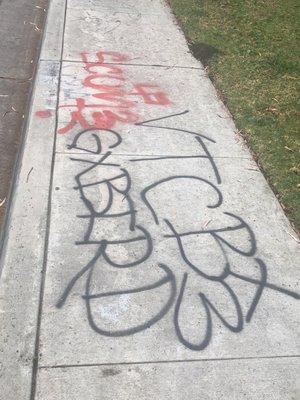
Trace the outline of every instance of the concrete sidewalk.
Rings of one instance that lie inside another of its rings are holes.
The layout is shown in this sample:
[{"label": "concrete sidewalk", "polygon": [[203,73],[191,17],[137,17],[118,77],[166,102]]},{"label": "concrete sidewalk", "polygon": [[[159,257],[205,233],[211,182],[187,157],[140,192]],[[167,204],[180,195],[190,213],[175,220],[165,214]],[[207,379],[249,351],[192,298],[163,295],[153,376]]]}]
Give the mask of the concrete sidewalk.
[{"label": "concrete sidewalk", "polygon": [[0,303],[1,340],[0,345],[0,400],[144,400],[297,399],[299,312],[299,269],[296,264],[300,253],[297,238],[270,188],[238,135],[230,115],[219,99],[201,64],[190,54],[184,37],[164,0],[52,0],[50,7],[28,125],[25,147],[10,211],[9,227],[1,260]]}]

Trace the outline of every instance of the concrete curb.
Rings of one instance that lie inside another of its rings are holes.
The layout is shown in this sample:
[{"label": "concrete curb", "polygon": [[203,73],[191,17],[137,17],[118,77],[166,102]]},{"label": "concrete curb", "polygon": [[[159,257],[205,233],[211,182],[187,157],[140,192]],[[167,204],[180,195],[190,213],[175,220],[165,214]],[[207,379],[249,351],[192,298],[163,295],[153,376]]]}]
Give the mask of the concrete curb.
[{"label": "concrete curb", "polygon": [[[1,332],[0,355],[0,374],[1,378],[0,391],[0,399],[29,399],[31,395],[32,363],[34,359],[40,288],[42,277],[42,267],[44,263],[44,251],[48,214],[47,214],[50,180],[52,152],[55,134],[55,117],[43,120],[36,120],[34,112],[42,106],[56,111],[59,62],[48,62],[39,60],[37,64],[28,113],[28,117],[23,128],[25,133],[14,174],[14,182],[3,237],[0,268],[2,272],[0,282],[0,289],[1,293],[0,304],[1,313],[0,318]],[[40,50],[41,51],[48,37],[48,25],[53,24],[52,11],[56,3],[52,1]]]}]

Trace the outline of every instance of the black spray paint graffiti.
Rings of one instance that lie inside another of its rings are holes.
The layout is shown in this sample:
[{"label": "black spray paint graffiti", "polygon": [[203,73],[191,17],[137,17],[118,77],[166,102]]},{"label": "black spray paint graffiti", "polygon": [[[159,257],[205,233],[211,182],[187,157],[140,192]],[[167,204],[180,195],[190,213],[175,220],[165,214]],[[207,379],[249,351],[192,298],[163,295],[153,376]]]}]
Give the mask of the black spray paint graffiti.
[{"label": "black spray paint graffiti", "polygon": [[[57,303],[58,308],[63,307],[72,289],[79,279],[86,275],[85,293],[82,297],[86,304],[88,321],[92,329],[102,335],[113,337],[122,337],[140,332],[152,326],[164,317],[173,308],[173,321],[176,334],[182,344],[192,350],[201,350],[207,347],[213,335],[213,315],[224,327],[233,332],[240,332],[246,323],[250,322],[265,289],[273,290],[296,299],[300,298],[298,294],[268,282],[266,263],[256,256],[257,248],[255,236],[251,228],[241,217],[227,211],[223,213],[226,223],[218,229],[201,229],[194,231],[178,231],[175,221],[165,218],[160,218],[160,210],[151,201],[151,193],[163,187],[170,182],[187,182],[191,185],[202,185],[213,193],[213,202],[205,206],[211,209],[218,209],[223,203],[223,197],[220,189],[221,177],[215,161],[206,146],[206,142],[215,143],[210,137],[191,131],[153,124],[158,121],[169,119],[188,112],[188,111],[142,122],[135,125],[151,128],[152,135],[165,130],[190,135],[202,153],[191,156],[173,156],[138,158],[130,159],[131,164],[169,159],[202,158],[209,162],[215,183],[196,175],[171,175],[156,181],[143,188],[140,194],[140,198],[152,217],[155,225],[166,227],[170,233],[163,235],[166,240],[175,241],[178,249],[178,255],[184,268],[179,282],[171,265],[159,263],[158,267],[164,276],[153,283],[139,287],[118,291],[109,291],[93,294],[91,286],[95,274],[101,274],[96,263],[102,260],[114,268],[133,268],[142,265],[150,257],[154,249],[152,237],[145,227],[137,223],[138,210],[131,194],[132,184],[130,174],[118,164],[108,162],[113,150],[123,142],[121,136],[113,130],[103,130],[87,129],[77,134],[69,148],[100,156],[97,161],[79,158],[70,158],[74,162],[87,165],[75,178],[76,185],[74,189],[78,192],[88,214],[77,216],[88,221],[87,229],[82,241],[76,242],[78,246],[96,245],[97,250],[91,259],[69,282]],[[140,293],[145,293],[157,288],[164,288],[167,292],[165,300],[158,311],[144,322],[129,326],[125,329],[113,330],[105,329],[93,313],[91,302],[96,299]],[[199,334],[198,342],[186,338],[181,320],[181,310],[188,283],[195,275],[207,282],[216,282],[225,293],[234,311],[235,322],[230,321],[203,290],[199,290],[197,297],[205,321],[204,334]],[[126,237],[112,240],[93,238],[96,220],[128,218]],[[209,269],[205,265],[193,260],[193,252],[189,251],[191,244],[187,243],[191,238],[194,244],[203,239],[209,239],[213,253],[218,253],[219,268],[217,273],[208,273]],[[257,279],[234,271],[232,258],[235,254],[253,261],[259,273]],[[232,279],[247,283],[255,289],[247,310],[243,312],[240,300],[232,284]],[[128,246],[137,246],[132,259],[124,262],[115,259],[116,250],[119,245]],[[95,204],[88,194],[87,188],[97,187],[104,194],[105,202]],[[87,136],[94,145],[93,149],[80,146],[81,139]],[[101,138],[105,136],[110,141],[109,150],[102,154],[103,148]],[[97,176],[103,176],[103,180],[89,181],[89,174],[97,169]],[[236,244],[231,235],[236,233],[245,238],[244,242]],[[122,206],[122,211],[114,211],[116,203]]]}]

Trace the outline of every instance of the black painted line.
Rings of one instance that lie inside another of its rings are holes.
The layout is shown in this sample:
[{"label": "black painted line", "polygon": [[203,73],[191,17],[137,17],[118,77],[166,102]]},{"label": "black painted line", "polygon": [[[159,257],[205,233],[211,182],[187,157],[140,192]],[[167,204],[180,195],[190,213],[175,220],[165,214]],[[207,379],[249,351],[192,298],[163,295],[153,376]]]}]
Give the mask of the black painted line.
[{"label": "black painted line", "polygon": [[51,204],[53,188],[53,179],[55,162],[58,121],[59,103],[61,83],[62,61],[64,46],[64,40],[68,0],[65,0],[63,31],[61,45],[60,65],[59,69],[57,90],[56,111],[56,115],[54,136],[51,165],[50,178],[50,183],[48,195],[47,216],[44,248],[42,272],[40,287],[39,298],[36,332],[34,355],[32,366],[31,389],[30,396],[30,400],[34,400],[36,395],[37,377],[39,366],[39,355],[40,339],[41,325],[43,306],[44,295],[47,265],[50,226],[51,214]]},{"label": "black painted line", "polygon": [[137,365],[160,364],[182,363],[205,362],[209,362],[237,361],[258,360],[279,359],[300,358],[300,355],[273,355],[275,356],[241,357],[216,358],[184,359],[180,360],[172,359],[174,360],[141,361],[132,362],[100,363],[71,364],[51,365],[47,365],[39,366],[39,369],[59,369],[63,368],[90,367],[116,366]]}]

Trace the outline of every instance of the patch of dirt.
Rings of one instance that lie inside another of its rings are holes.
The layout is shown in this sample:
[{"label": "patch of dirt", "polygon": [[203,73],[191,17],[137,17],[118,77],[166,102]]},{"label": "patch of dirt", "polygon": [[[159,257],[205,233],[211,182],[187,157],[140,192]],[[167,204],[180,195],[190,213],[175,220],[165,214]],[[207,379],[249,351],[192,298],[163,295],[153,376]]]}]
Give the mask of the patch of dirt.
[{"label": "patch of dirt", "polygon": [[222,54],[222,52],[216,48],[210,45],[203,43],[189,43],[189,47],[191,51],[196,59],[200,60],[204,67],[208,67],[210,61],[215,55]]}]

